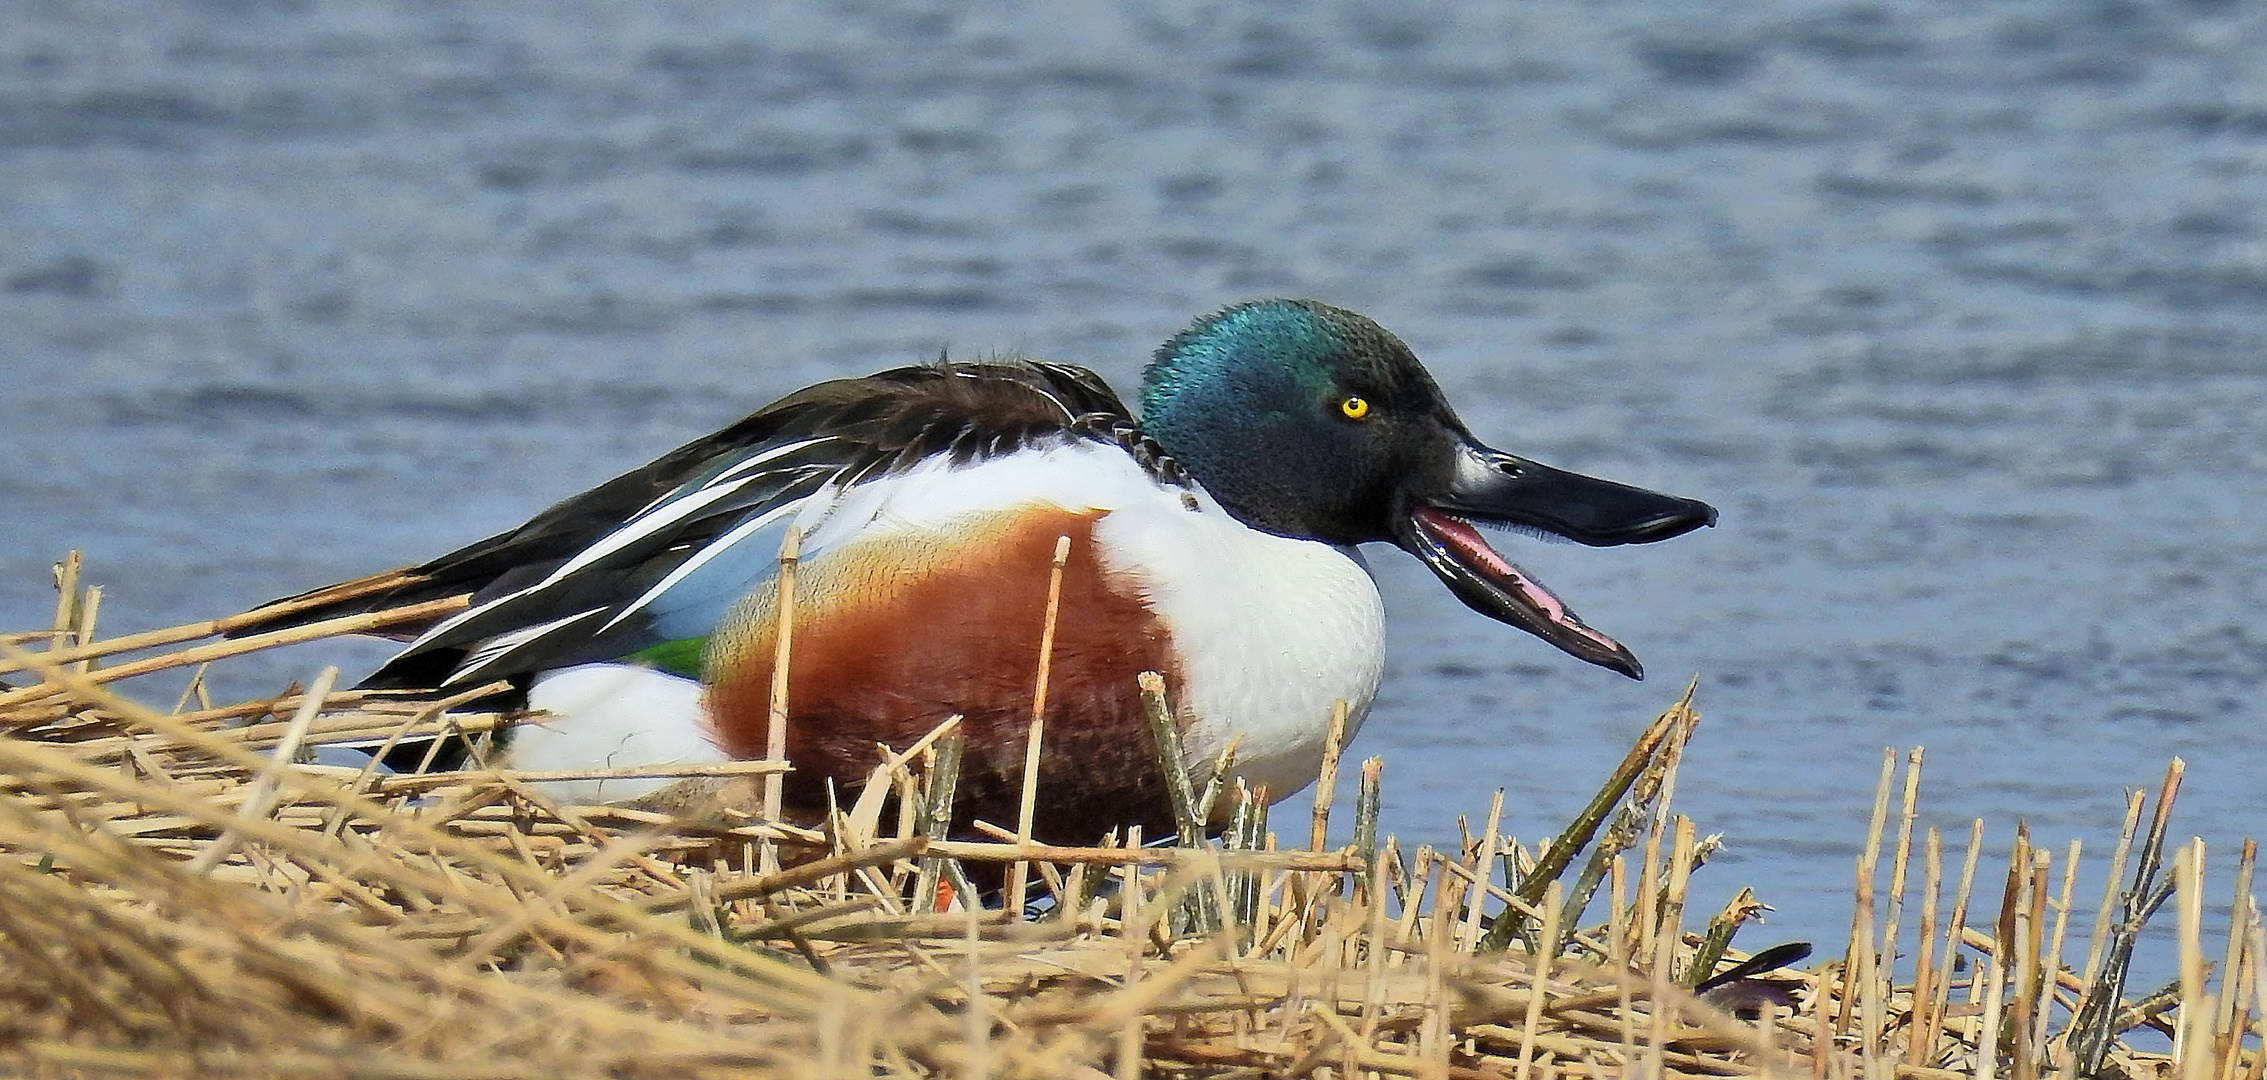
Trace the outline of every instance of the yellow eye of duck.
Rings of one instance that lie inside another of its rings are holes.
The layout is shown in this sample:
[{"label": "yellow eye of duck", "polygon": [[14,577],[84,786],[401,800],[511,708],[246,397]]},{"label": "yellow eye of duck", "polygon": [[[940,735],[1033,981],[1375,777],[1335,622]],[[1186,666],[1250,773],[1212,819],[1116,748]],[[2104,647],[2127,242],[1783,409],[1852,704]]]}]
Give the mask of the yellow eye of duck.
[{"label": "yellow eye of duck", "polygon": [[1356,395],[1349,395],[1340,402],[1340,410],[1345,417],[1355,420],[1360,420],[1367,416],[1370,411],[1370,403],[1363,397]]}]

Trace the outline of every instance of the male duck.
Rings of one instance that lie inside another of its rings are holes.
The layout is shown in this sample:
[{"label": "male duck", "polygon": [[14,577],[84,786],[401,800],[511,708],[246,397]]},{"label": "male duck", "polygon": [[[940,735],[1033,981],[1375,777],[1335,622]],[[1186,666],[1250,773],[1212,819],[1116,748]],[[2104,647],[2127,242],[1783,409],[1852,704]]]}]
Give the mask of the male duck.
[{"label": "male duck", "polygon": [[[1389,542],[1421,558],[1464,604],[1592,663],[1641,678],[1638,660],[1488,546],[1473,523],[1507,524],[1601,546],[1661,541],[1715,521],[1709,505],[1554,469],[1477,443],[1407,346],[1368,317],[1313,301],[1267,299],[1210,314],[1162,345],[1145,374],[1140,422],[1092,371],[1028,360],[942,363],[817,384],[546,511],[521,527],[396,574],[331,588],[349,598],[309,608],[312,592],[270,626],[469,592],[470,609],[431,625],[363,685],[449,691],[509,678],[551,719],[512,730],[505,751],[518,768],[567,769],[760,757],[765,753],[779,550],[790,525],[802,536],[789,684],[790,801],[823,807],[824,781],[860,783],[876,762],[876,743],[902,748],[954,713],[968,742],[959,800],[964,814],[1013,822],[1057,537],[1071,537],[1052,652],[1038,820],[1043,838],[1089,843],[1114,824],[1171,822],[1136,692],[1138,672],[1163,672],[1181,710],[1191,761],[1209,761],[1239,735],[1238,774],[1280,799],[1315,780],[1334,702],[1346,702],[1350,735],[1371,702],[1383,666],[1382,603],[1355,544]],[[630,799],[666,782],[612,780],[569,795]]]}]

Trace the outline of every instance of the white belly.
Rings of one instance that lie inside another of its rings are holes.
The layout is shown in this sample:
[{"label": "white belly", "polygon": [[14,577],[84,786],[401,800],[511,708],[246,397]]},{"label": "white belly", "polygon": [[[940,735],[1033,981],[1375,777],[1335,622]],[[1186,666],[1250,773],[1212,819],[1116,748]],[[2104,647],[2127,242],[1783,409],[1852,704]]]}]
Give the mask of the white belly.
[{"label": "white belly", "polygon": [[1232,738],[1241,736],[1235,772],[1249,784],[1266,784],[1271,799],[1287,798],[1317,778],[1334,704],[1346,702],[1350,740],[1374,697],[1383,667],[1383,605],[1366,567],[1353,549],[1271,535],[1246,528],[1208,501],[1204,512],[1150,505],[1121,507],[1098,523],[1097,538],[1109,566],[1138,582],[1151,606],[1165,619],[1184,665],[1182,686],[1168,688],[1178,708],[1195,717],[1186,745],[1192,765],[1211,763]]},{"label": "white belly", "polygon": [[[529,709],[553,714],[543,720],[519,724],[513,731],[500,765],[538,771],[576,771],[652,765],[703,764],[728,760],[707,735],[699,683],[652,669],[624,664],[589,664],[548,672],[536,679],[528,694]],[[537,785],[547,794],[569,802],[596,803],[634,799],[677,782],[669,777],[603,780],[552,781]]]}]

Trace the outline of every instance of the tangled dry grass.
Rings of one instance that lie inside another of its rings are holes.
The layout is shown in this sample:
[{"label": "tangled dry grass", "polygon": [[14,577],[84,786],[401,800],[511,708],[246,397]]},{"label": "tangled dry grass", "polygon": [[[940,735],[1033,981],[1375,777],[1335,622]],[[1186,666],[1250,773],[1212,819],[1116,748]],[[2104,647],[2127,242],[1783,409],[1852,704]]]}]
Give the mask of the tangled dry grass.
[{"label": "tangled dry grass", "polygon": [[[1980,822],[1950,875],[1937,833],[1915,834],[1921,754],[1886,756],[1843,955],[1814,969],[1721,978],[1737,931],[1763,909],[1744,889],[1717,911],[1690,910],[1693,876],[1716,844],[1672,808],[1681,752],[1699,722],[1688,695],[1650,725],[1590,806],[1562,835],[1532,846],[1500,834],[1502,795],[1454,850],[1407,850],[1375,830],[1381,763],[1364,763],[1351,840],[1332,846],[1330,782],[1307,809],[1304,841],[1282,842],[1261,800],[1191,776],[1173,847],[1122,834],[1082,849],[946,835],[958,747],[949,725],[914,747],[878,748],[873,776],[830,820],[789,825],[713,802],[696,814],[561,804],[543,793],[550,776],[491,769],[424,775],[308,764],[307,751],[325,742],[488,733],[519,718],[439,702],[333,689],[331,673],[266,700],[215,707],[189,692],[170,710],[119,692],[114,683],[384,622],[387,612],[245,639],[193,644],[229,628],[225,620],[102,642],[92,632],[100,594],[78,587],[75,560],[63,569],[56,626],[2,637],[0,717],[0,1068],[22,1075],[443,1077],[956,1076],[2006,1076],[2260,1077],[2267,947],[2249,897],[2249,844],[2216,981],[2204,960],[2200,842],[2164,855],[2177,762],[2148,822],[2136,792],[2088,933],[2076,857],[2016,842],[2000,872],[1984,869]],[[2131,1000],[2123,987],[2142,921],[2177,899],[2181,980]],[[1033,884],[1034,904],[984,907],[964,871],[985,862]],[[757,783],[780,763],[749,762],[673,773],[710,786]],[[1196,825],[1215,798],[1235,808],[1217,839]],[[2128,1044],[2137,1027],[2170,1034],[2170,1050]]]}]

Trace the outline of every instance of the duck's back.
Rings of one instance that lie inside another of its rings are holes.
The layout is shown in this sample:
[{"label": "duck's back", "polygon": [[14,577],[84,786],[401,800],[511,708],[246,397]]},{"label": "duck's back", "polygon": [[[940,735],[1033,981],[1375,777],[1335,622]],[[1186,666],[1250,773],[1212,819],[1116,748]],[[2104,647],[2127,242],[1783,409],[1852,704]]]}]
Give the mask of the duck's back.
[{"label": "duck's back", "polygon": [[[478,673],[483,680],[523,678],[568,663],[614,658],[665,643],[683,626],[651,626],[666,611],[685,611],[679,623],[699,620],[700,582],[684,583],[722,560],[768,577],[784,522],[760,531],[747,525],[830,488],[844,488],[939,457],[970,463],[1078,432],[1106,437],[1135,428],[1126,407],[1098,376],[1082,368],[1025,361],[923,365],[813,385],[635,469],[548,508],[522,525],[410,568],[319,589],[266,605],[274,617],[242,623],[237,635],[454,596],[470,596],[470,610],[447,619],[404,627],[415,643],[363,683],[372,688],[422,689],[456,681],[473,654],[503,637],[597,610],[564,632],[536,636],[508,655],[492,652]],[[722,599],[710,625],[745,589]],[[677,574],[660,596],[645,595]],[[767,538],[771,553],[752,556]],[[611,623],[602,641],[593,629]]]}]

